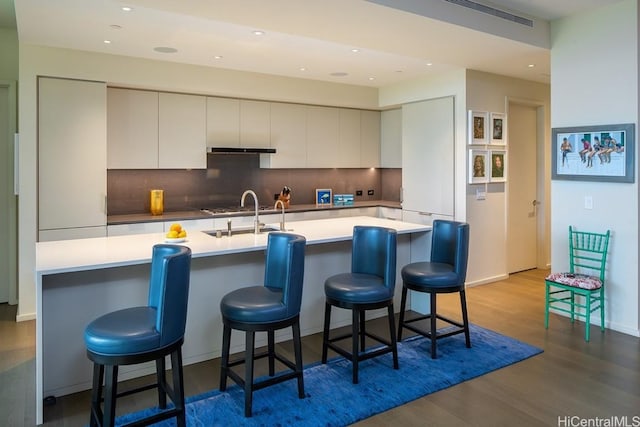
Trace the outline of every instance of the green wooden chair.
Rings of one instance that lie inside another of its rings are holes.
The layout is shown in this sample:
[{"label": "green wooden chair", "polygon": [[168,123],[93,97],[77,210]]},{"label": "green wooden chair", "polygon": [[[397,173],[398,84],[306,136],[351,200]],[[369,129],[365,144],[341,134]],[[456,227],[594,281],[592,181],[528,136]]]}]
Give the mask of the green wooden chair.
[{"label": "green wooden chair", "polygon": [[[569,230],[569,241],[570,261],[569,272],[553,273],[545,278],[545,328],[548,328],[550,309],[570,314],[571,323],[577,317],[585,318],[585,341],[589,342],[590,334],[590,321],[591,313],[600,309],[601,330],[604,331],[605,306],[604,301],[605,270],[610,230],[603,234],[575,231],[570,225]],[[576,295],[583,296],[583,301],[576,300]]]}]

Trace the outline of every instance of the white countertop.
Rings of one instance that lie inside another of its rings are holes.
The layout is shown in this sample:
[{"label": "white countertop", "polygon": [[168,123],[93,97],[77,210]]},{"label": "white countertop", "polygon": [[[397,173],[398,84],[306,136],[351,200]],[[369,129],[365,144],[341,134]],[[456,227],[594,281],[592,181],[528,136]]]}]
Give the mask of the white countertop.
[{"label": "white countertop", "polygon": [[[151,249],[154,244],[166,242],[164,232],[147,234],[42,242],[36,243],[36,274],[42,275],[116,267],[148,263],[151,259]],[[399,234],[431,231],[431,226],[365,216],[291,222],[286,224],[288,232],[305,236],[309,245],[351,240],[354,225],[365,225],[389,227],[397,230]],[[192,232],[188,231],[187,240],[182,244],[190,247],[194,258],[264,250],[267,244],[267,232],[256,235],[252,233],[234,235],[230,238],[223,234],[220,239],[199,231]],[[277,224],[266,224],[277,228]]]}]

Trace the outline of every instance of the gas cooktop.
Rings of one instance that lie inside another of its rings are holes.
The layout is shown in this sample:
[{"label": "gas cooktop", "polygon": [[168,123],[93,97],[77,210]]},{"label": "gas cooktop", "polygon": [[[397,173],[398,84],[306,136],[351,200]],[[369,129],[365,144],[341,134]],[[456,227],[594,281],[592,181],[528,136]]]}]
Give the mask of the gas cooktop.
[{"label": "gas cooktop", "polygon": [[[211,215],[228,213],[249,212],[253,212],[255,208],[252,204],[251,206],[240,207],[240,206],[215,207],[200,208],[201,212]],[[258,207],[260,211],[269,210],[273,210],[273,207],[266,205],[262,205]]]}]

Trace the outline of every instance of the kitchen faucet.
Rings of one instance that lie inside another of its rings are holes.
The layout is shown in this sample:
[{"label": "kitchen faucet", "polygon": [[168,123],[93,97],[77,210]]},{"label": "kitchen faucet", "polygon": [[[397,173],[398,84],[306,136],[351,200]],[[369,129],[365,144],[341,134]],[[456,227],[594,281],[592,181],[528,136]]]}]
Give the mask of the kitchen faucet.
[{"label": "kitchen faucet", "polygon": [[278,204],[280,204],[282,209],[282,218],[280,224],[280,231],[286,231],[285,226],[285,205],[283,201],[281,200],[277,200],[274,205],[274,209],[276,209],[278,208]]},{"label": "kitchen faucet", "polygon": [[256,193],[252,190],[245,190],[241,197],[241,201],[240,206],[243,207],[245,206],[245,198],[247,194],[251,194],[253,196],[254,200],[255,209],[254,226],[254,234],[259,234],[261,225],[259,221],[259,216],[258,212],[259,210],[258,199]]}]

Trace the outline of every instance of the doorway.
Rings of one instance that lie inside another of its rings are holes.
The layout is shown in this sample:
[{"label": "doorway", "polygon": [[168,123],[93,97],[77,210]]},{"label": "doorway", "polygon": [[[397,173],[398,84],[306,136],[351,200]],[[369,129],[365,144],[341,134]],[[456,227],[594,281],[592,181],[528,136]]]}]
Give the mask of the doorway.
[{"label": "doorway", "polygon": [[543,108],[533,105],[511,101],[508,105],[508,134],[509,148],[508,152],[509,176],[507,208],[507,265],[508,273],[512,273],[532,269],[537,267],[538,244],[539,201],[537,197],[537,157],[539,137],[538,132],[538,118]]},{"label": "doorway", "polygon": [[0,227],[3,238],[0,241],[0,295],[0,303],[17,304],[17,198],[14,188],[14,135],[16,131],[16,86],[15,82],[0,81],[0,162],[2,166],[0,170]]}]

